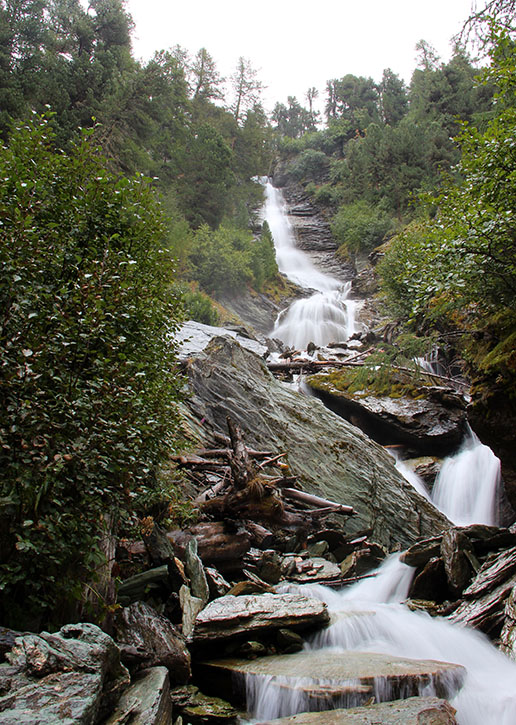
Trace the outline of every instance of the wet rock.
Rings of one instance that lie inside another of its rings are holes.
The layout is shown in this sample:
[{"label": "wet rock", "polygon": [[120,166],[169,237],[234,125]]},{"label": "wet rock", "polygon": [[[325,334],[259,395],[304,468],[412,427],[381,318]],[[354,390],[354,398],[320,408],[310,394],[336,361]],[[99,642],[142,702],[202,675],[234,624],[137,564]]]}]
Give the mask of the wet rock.
[{"label": "wet rock", "polygon": [[170,674],[170,681],[175,684],[181,684],[187,682],[190,676],[190,655],[183,636],[178,632],[171,622],[157,613],[149,606],[142,602],[138,602],[122,609],[117,618],[115,625],[116,638],[118,642],[135,647],[140,654],[140,665],[147,667],[165,666]]},{"label": "wet rock", "polygon": [[118,725],[129,722],[133,725],[170,725],[172,721],[172,703],[170,697],[169,673],[166,667],[154,667],[138,673],[133,680],[128,688],[122,695],[115,710],[103,725]]},{"label": "wet rock", "polygon": [[200,599],[193,596],[189,587],[185,585],[180,588],[180,601],[182,612],[182,631],[184,636],[189,640],[190,640],[195,624],[196,618],[199,613],[204,607],[204,602]]},{"label": "wet rock", "polygon": [[349,393],[345,387],[337,386],[333,381],[331,372],[309,376],[306,381],[314,393],[332,410],[357,426],[374,440],[383,445],[402,444],[422,454],[447,455],[454,451],[460,444],[466,430],[466,410],[463,397],[444,388],[422,386],[415,390],[413,396],[405,395],[398,397],[377,395],[371,392]]},{"label": "wet rock", "polygon": [[[192,394],[189,405],[199,420],[204,419],[204,427],[225,436],[227,415],[243,429],[249,446],[286,452],[292,474],[297,476],[301,487],[306,491],[353,507],[357,513],[346,524],[349,533],[372,529],[371,538],[389,548],[399,544],[407,547],[418,538],[431,536],[450,526],[445,517],[414,491],[413,487],[396,471],[391,457],[380,447],[373,443],[356,428],[326,409],[318,400],[308,398],[275,380],[260,359],[228,338],[216,338],[186,367]],[[200,557],[206,562],[199,543]]]},{"label": "wet rock", "polygon": [[229,592],[231,586],[215,568],[211,567],[205,567],[205,572],[209,588],[210,598],[216,598],[220,596],[223,596]]},{"label": "wet rock", "polygon": [[414,578],[408,595],[412,599],[432,600],[435,602],[444,602],[449,596],[449,592],[447,579],[443,561],[440,557],[434,557],[428,561],[422,570]]},{"label": "wet rock", "polygon": [[164,600],[168,598],[171,588],[169,580],[169,572],[167,563],[162,565],[137,574],[123,581],[118,588],[118,602],[123,605],[128,605],[141,599],[146,598],[153,597]]},{"label": "wet rock", "polygon": [[260,594],[262,595],[225,596],[213,601],[199,613],[196,619],[193,635],[194,645],[242,636],[247,637],[252,633],[273,631],[286,627],[296,630],[313,629],[326,625],[329,621],[326,605],[320,601],[300,594]]},{"label": "wet rock", "polygon": [[284,654],[291,654],[302,650],[304,645],[304,640],[298,633],[285,628],[280,628],[277,633],[276,640],[279,650]]},{"label": "wet rock", "polygon": [[246,697],[242,691],[243,681],[247,681],[246,691],[257,691],[262,685],[267,687],[266,695],[270,698],[296,690],[297,694],[297,708],[300,712],[322,710],[337,707],[351,707],[363,704],[371,699],[394,700],[400,697],[418,696],[431,685],[439,697],[452,697],[462,685],[466,674],[465,668],[459,665],[429,660],[416,660],[375,653],[348,652],[332,652],[330,657],[326,651],[304,651],[296,654],[261,658],[252,661],[242,660],[215,660],[199,663],[197,667],[198,674],[229,699]]},{"label": "wet rock", "polygon": [[240,335],[236,332],[226,328],[207,325],[194,321],[186,321],[177,332],[175,336],[175,340],[178,345],[177,355],[179,360],[185,360],[192,356],[196,355],[207,347],[211,340],[221,335],[233,338],[243,347],[262,357],[266,355],[268,351],[266,346],[256,340]]},{"label": "wet rock", "polygon": [[12,648],[14,644],[17,637],[22,636],[24,633],[13,630],[0,626],[0,662],[5,661],[5,656]]},{"label": "wet rock", "polygon": [[[283,566],[283,574],[285,579],[301,583],[324,583],[330,581],[338,580],[342,578],[340,568],[337,564],[320,557],[310,557],[302,558],[297,555],[292,557],[286,557],[286,562]],[[289,559],[292,563],[292,566],[288,566]]]},{"label": "wet rock", "polygon": [[368,572],[377,568],[386,557],[386,552],[382,546],[366,541],[358,548],[346,557],[342,562],[340,566],[341,572],[344,577],[360,576]]},{"label": "wet rock", "polygon": [[500,635],[500,649],[508,656],[512,658],[510,659],[516,660],[516,588],[513,588],[508,597],[505,604],[504,615],[504,622],[501,634]]},{"label": "wet rock", "polygon": [[244,557],[244,562],[246,569],[257,574],[257,576],[267,584],[276,584],[280,581],[281,575],[281,556],[275,551],[271,549],[263,551],[255,548],[251,548]]},{"label": "wet rock", "polygon": [[247,581],[238,582],[231,587],[227,593],[229,595],[237,596],[268,593],[276,593],[273,587],[269,585],[259,583],[255,581],[246,580]]},{"label": "wet rock", "polygon": [[202,562],[198,554],[198,546],[197,541],[194,537],[186,546],[185,553],[185,569],[190,581],[190,587],[192,595],[203,602],[203,606],[209,601],[210,595],[208,583]]},{"label": "wet rock", "polygon": [[463,593],[464,600],[460,605],[449,617],[452,622],[468,625],[479,629],[493,636],[497,636],[503,627],[506,602],[516,583],[516,546],[498,554],[492,554],[482,566],[474,580]]},{"label": "wet rock", "polygon": [[457,529],[451,529],[443,533],[441,544],[441,552],[449,588],[452,595],[458,597],[468,585],[472,577],[473,571],[468,555],[473,555],[473,547],[471,541],[464,533]]},{"label": "wet rock", "polygon": [[414,697],[404,700],[398,700],[394,702],[376,704],[365,707],[334,710],[317,713],[302,713],[268,722],[262,721],[257,725],[303,725],[402,725],[453,725],[457,725],[454,708],[445,700],[432,697]]},{"label": "wet rock", "polygon": [[170,531],[166,534],[173,544],[179,556],[185,557],[187,543],[195,537],[198,545],[198,553],[204,566],[215,566],[219,572],[230,573],[242,570],[244,556],[251,547],[249,533],[242,529],[235,531],[235,527],[227,522],[211,522],[207,523],[200,523],[187,529]]},{"label": "wet rock", "polygon": [[0,699],[0,722],[7,724],[24,723],[59,723],[89,725],[108,714],[120,696],[121,692],[129,683],[129,674],[120,661],[120,651],[111,638],[93,624],[77,624],[63,626],[57,634],[25,635],[18,638],[8,657],[12,667],[2,666],[2,690],[5,694]]},{"label": "wet rock", "polygon": [[185,722],[195,725],[222,725],[225,723],[231,725],[236,722],[236,719],[239,714],[237,710],[227,702],[217,697],[210,697],[201,693],[196,686],[189,685],[181,688],[176,688],[171,691],[171,700],[173,704],[174,713],[179,713]]}]

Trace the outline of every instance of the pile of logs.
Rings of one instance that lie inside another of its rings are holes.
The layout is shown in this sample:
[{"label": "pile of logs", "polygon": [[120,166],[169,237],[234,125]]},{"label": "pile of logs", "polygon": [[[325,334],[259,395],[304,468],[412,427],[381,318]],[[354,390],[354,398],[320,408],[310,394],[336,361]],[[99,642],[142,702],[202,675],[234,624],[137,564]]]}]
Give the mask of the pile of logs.
[{"label": "pile of logs", "polygon": [[[330,514],[349,516],[354,514],[353,508],[303,491],[298,487],[296,477],[291,475],[283,453],[253,450],[245,445],[241,430],[228,418],[229,439],[225,439],[226,447],[200,450],[197,455],[183,455],[175,457],[176,463],[198,487],[203,489],[196,500],[204,520],[213,521],[213,530],[217,531],[217,521],[234,522],[236,528],[244,528],[250,533],[254,545],[265,548],[275,542],[278,532],[289,532],[301,541]],[[227,546],[229,542],[220,540],[219,544]]]}]

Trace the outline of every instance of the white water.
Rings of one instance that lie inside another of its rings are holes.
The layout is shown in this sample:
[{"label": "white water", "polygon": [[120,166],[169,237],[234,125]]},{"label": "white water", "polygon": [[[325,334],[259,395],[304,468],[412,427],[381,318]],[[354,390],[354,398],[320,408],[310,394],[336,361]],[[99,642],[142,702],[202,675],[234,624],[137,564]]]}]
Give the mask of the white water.
[{"label": "white water", "polygon": [[293,282],[305,289],[315,291],[312,296],[298,300],[279,315],[271,335],[284,341],[288,345],[304,350],[310,341],[319,346],[347,340],[355,331],[355,303],[348,298],[352,283],[344,283],[318,270],[304,252],[296,248],[293,232],[285,210],[285,205],[280,191],[276,189],[268,182],[266,186],[266,199],[264,216],[269,225],[274,240],[278,269]]},{"label": "white water", "polygon": [[[339,593],[320,585],[298,587],[288,586],[289,591],[299,591],[325,601],[332,615],[333,624],[313,637],[306,649],[327,650],[329,659],[336,652],[355,651],[381,653],[397,657],[438,660],[462,665],[467,671],[463,687],[450,702],[457,710],[457,718],[460,725],[514,725],[516,721],[516,664],[498,651],[484,635],[470,629],[459,627],[439,618],[433,618],[424,613],[413,612],[400,603],[407,595],[413,573],[413,568],[403,565],[395,554],[386,560],[374,578],[367,579]],[[255,705],[252,716],[260,720],[273,718],[291,708],[290,713],[298,712],[291,690],[286,703],[269,678],[254,678],[248,690]],[[432,695],[432,688],[428,687],[421,694]],[[290,684],[301,686],[301,682]]]},{"label": "white water", "polygon": [[488,446],[483,445],[471,429],[460,449],[455,455],[445,459],[432,491],[432,501],[454,524],[461,525],[480,523],[494,525],[498,524],[498,505],[501,482],[500,462]]}]

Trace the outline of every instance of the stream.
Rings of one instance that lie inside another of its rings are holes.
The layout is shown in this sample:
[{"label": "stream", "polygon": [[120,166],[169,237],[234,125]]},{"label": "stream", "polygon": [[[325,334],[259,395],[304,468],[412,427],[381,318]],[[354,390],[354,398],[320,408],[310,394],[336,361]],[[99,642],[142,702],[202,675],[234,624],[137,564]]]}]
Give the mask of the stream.
[{"label": "stream", "polygon": [[[252,719],[261,721],[298,713],[308,709],[303,692],[308,682],[317,683],[317,656],[326,656],[329,660],[341,653],[361,652],[456,663],[467,669],[464,685],[450,701],[457,711],[457,721],[463,725],[514,725],[516,721],[516,664],[497,650],[482,633],[454,625],[443,619],[412,611],[401,603],[407,597],[414,570],[400,562],[398,555],[391,555],[373,576],[339,592],[320,585],[289,585],[282,590],[299,591],[325,601],[332,615],[332,624],[305,644],[306,667],[300,667],[299,676],[284,683],[276,676],[249,675],[247,682],[248,704]],[[277,251],[278,266],[290,279],[310,292],[310,296],[296,302],[279,316],[271,336],[280,338],[288,345],[303,349],[311,341],[319,346],[332,341],[344,341],[355,332],[354,302],[348,299],[350,286],[323,274],[314,267],[307,255],[295,248],[294,236],[287,217],[281,193],[268,183],[265,216],[271,229]],[[500,481],[499,462],[492,452],[470,431],[458,453],[445,460],[431,496],[432,502],[456,524],[486,523],[495,524]],[[421,494],[430,497],[422,482],[411,480]],[[436,694],[430,682],[422,688],[420,695]],[[375,691],[377,701],[382,701],[382,690],[379,686]],[[408,473],[398,464],[402,473],[410,480]],[[325,687],[331,683],[319,681]]]}]

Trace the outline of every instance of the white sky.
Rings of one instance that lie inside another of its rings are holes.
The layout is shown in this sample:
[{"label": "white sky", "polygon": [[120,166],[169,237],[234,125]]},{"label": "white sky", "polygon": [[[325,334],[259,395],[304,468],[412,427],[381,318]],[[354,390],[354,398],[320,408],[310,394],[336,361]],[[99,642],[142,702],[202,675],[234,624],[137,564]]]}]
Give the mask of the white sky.
[{"label": "white sky", "polygon": [[372,77],[376,82],[381,79],[383,69],[389,67],[408,82],[416,65],[415,44],[423,38],[434,47],[443,60],[448,60],[451,53],[450,38],[459,31],[470,11],[472,0],[255,0],[127,0],[126,6],[134,21],[133,47],[136,58],[148,60],[155,50],[167,49],[179,44],[193,55],[204,46],[214,59],[220,74],[227,77],[232,73],[240,56],[248,58],[266,89],[263,96],[265,108],[271,111],[276,101],[285,103],[288,95],[295,95],[304,106],[306,90],[315,85],[324,103],[326,81],[349,73]]}]

